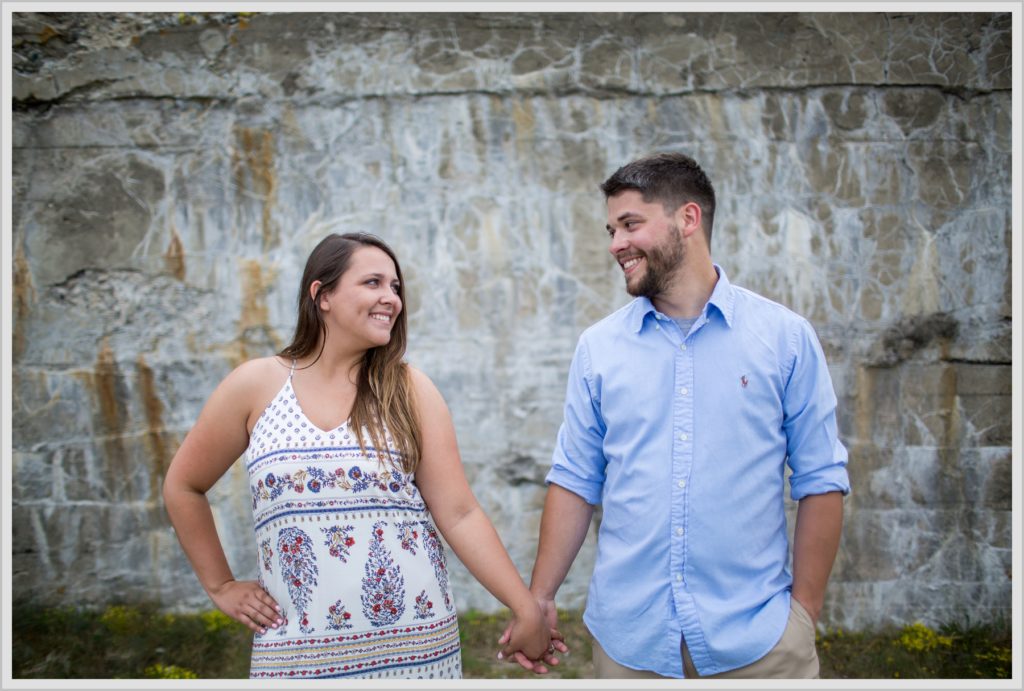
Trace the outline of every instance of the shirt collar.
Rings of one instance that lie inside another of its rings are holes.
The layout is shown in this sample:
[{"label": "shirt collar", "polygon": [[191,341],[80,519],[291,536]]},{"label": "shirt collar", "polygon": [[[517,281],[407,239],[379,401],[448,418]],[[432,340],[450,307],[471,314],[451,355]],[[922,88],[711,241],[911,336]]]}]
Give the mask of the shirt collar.
[{"label": "shirt collar", "polygon": [[732,327],[735,303],[735,295],[734,290],[724,270],[721,266],[714,264],[714,268],[718,274],[719,278],[708,302],[708,306],[714,306],[722,316],[728,326]]},{"label": "shirt collar", "polygon": [[[733,319],[735,299],[733,289],[725,271],[717,264],[713,264],[719,279],[703,311],[705,314],[709,314],[712,307],[721,314],[727,325],[731,327]],[[642,328],[648,314],[658,312],[649,298],[642,296],[634,300],[632,309],[628,319],[628,324],[631,332],[638,333]]]}]

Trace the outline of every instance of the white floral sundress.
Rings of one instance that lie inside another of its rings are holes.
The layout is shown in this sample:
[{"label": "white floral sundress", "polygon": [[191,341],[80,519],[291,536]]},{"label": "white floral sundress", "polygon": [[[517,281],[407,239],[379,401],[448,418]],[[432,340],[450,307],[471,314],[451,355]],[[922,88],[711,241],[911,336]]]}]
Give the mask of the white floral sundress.
[{"label": "white floral sundress", "polygon": [[[371,447],[369,434],[364,430],[365,454],[347,422],[330,432],[319,429],[305,416],[295,397],[291,375],[254,426],[246,453],[258,554],[259,581],[284,610],[285,625],[255,636],[249,677],[259,679],[332,678],[461,678],[460,641],[455,606],[449,583],[444,550],[431,517],[410,474],[406,474]],[[389,433],[385,441],[396,459],[400,458]]]}]

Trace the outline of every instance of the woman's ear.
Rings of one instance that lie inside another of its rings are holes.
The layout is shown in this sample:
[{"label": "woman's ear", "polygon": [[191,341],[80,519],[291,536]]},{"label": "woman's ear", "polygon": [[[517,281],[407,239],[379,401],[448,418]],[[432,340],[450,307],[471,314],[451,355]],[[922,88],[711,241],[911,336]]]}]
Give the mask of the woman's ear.
[{"label": "woman's ear", "polygon": [[309,290],[309,295],[314,304],[322,311],[329,311],[329,303],[327,299],[326,293],[322,293],[317,297],[322,285],[322,281],[316,280],[311,283]]}]

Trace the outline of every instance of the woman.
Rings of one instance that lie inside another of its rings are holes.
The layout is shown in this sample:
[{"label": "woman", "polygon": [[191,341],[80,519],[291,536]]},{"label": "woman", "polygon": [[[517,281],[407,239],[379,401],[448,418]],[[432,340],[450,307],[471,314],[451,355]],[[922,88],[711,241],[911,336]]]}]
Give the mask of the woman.
[{"label": "woman", "polygon": [[[230,373],[214,391],[171,463],[164,484],[165,504],[180,541],[207,594],[219,609],[255,631],[250,674],[251,678],[360,677],[461,678],[458,626],[439,531],[471,573],[514,613],[512,638],[502,652],[529,668],[533,659],[555,663],[551,636],[538,605],[522,581],[487,516],[476,501],[464,475],[450,414],[440,393],[424,374],[402,362],[406,341],[404,288],[396,256],[382,240],[367,234],[328,235],[311,253],[303,273],[295,338],[279,355],[248,361]],[[243,452],[249,474],[258,556],[258,581],[235,581],[225,557],[205,494]]]}]

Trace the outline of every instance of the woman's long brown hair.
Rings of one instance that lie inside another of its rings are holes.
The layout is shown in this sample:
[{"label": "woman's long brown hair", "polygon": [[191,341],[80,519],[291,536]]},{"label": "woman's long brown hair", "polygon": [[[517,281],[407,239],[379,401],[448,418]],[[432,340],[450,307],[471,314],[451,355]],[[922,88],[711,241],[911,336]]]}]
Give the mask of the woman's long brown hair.
[{"label": "woman's long brown hair", "polygon": [[[399,283],[399,294],[403,307],[393,325],[389,344],[367,349],[359,368],[356,395],[349,421],[356,434],[361,449],[366,452],[363,430],[368,430],[371,443],[380,459],[386,453],[389,459],[395,461],[386,440],[389,433],[400,456],[400,464],[405,473],[416,471],[420,456],[420,434],[407,365],[402,360],[407,344],[407,322],[405,306],[405,287],[399,263],[393,250],[380,238],[365,232],[327,235],[311,252],[302,275],[298,304],[298,317],[294,336],[290,344],[278,353],[281,357],[299,359],[309,356],[320,347],[313,362],[319,359],[326,344],[327,328],[319,307],[320,295],[332,290],[348,268],[355,250],[371,245],[384,251],[394,263]],[[315,297],[310,295],[310,287],[316,280],[321,282]]]}]

